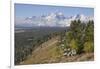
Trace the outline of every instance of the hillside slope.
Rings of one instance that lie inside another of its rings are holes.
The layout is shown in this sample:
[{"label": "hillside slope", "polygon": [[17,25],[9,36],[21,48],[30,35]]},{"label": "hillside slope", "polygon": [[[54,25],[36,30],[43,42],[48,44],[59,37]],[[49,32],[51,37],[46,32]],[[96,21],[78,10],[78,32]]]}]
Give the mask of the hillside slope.
[{"label": "hillside slope", "polygon": [[78,55],[69,57],[63,56],[63,51],[59,48],[58,43],[60,37],[57,36],[57,37],[51,39],[44,43],[33,51],[32,54],[33,55],[31,55],[26,58],[28,59],[20,63],[21,64],[23,65],[24,63],[24,65],[29,64],[36,64],[51,63],[57,63],[62,62],[60,63],[67,62],[82,61],[87,61],[87,60],[89,61],[93,61],[94,60],[94,56],[93,58],[94,54],[92,53],[90,53]]},{"label": "hillside slope", "polygon": [[51,39],[44,43],[33,51],[32,54],[33,55],[28,56],[27,60],[24,61],[19,64],[33,64],[36,63],[34,64],[41,63],[46,63],[55,62],[55,59],[59,58],[59,56],[60,58],[62,53],[59,47],[57,46],[59,38],[58,36],[56,37]]}]

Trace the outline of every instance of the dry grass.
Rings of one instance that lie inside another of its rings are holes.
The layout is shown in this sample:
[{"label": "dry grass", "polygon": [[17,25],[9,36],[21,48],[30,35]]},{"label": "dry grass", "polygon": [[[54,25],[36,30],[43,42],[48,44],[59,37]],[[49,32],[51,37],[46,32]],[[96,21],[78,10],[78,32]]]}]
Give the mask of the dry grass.
[{"label": "dry grass", "polygon": [[24,61],[19,64],[25,64],[23,65],[30,64],[37,64],[52,63],[57,63],[72,62],[87,61],[93,61],[94,59],[94,54],[92,53],[86,53],[79,55],[68,57],[66,57],[62,55],[63,53],[63,52],[59,47],[57,44],[58,44],[58,37],[56,38],[54,38],[42,44],[43,45],[42,49],[41,47],[39,47],[34,51],[33,51],[32,55],[28,56],[27,60]]},{"label": "dry grass", "polygon": [[21,64],[35,64],[48,63],[58,62],[59,61],[61,56],[62,56],[62,51],[59,47],[58,45],[57,47],[58,41],[58,37],[56,38],[54,38],[50,40],[45,43],[41,44],[44,45],[41,49],[41,47],[38,48],[34,51],[33,51],[32,55],[28,57],[28,59],[20,63]]}]

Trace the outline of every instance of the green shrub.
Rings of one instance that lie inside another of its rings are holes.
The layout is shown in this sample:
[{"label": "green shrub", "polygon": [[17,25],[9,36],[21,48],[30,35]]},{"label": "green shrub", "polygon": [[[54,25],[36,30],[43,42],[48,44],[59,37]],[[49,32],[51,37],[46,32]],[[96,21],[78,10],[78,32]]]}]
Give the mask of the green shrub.
[{"label": "green shrub", "polygon": [[74,39],[72,39],[70,43],[70,47],[71,49],[75,49],[77,53],[79,49],[77,41]]},{"label": "green shrub", "polygon": [[94,46],[93,42],[89,41],[87,42],[85,42],[84,45],[84,52],[89,53],[89,52],[93,52],[94,50]]}]

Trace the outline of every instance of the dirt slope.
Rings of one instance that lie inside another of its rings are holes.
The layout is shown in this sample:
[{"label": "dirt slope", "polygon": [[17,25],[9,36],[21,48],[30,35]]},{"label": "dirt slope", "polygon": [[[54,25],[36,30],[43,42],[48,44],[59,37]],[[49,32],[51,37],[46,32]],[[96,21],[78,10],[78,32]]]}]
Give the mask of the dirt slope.
[{"label": "dirt slope", "polygon": [[24,61],[19,64],[25,64],[23,65],[30,64],[34,64],[49,63],[56,63],[60,62],[61,63],[68,62],[83,61],[93,61],[94,59],[94,54],[93,53],[89,53],[85,54],[87,53],[83,54],[70,57],[63,56],[63,51],[59,48],[58,43],[59,37],[54,37],[56,38],[53,38],[44,43],[33,51],[32,54],[33,55],[28,56],[27,60]]},{"label": "dirt slope", "polygon": [[[24,61],[19,64],[29,64],[38,63],[42,63],[51,62],[50,59],[52,60],[56,59],[56,56],[57,58],[60,54],[60,50],[59,50],[57,45],[59,38],[60,37],[57,37],[53,38],[44,43],[33,51],[32,54],[33,55],[28,56],[27,60]],[[58,48],[58,52],[57,50]]]}]

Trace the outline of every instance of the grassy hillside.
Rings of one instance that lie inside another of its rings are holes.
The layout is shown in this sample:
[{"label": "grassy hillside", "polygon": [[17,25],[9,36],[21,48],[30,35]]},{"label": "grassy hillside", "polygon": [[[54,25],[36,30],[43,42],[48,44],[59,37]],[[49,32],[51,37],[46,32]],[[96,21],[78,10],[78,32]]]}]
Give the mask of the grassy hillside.
[{"label": "grassy hillside", "polygon": [[55,37],[57,38],[51,38],[53,39],[49,40],[41,45],[43,45],[42,49],[41,47],[42,46],[40,46],[32,52],[32,55],[31,55],[27,58],[28,59],[20,63],[20,64],[24,65],[23,64],[25,65],[30,64],[38,64],[53,63],[59,63],[72,62],[87,61],[93,61],[94,59],[94,54],[92,53],[84,53],[80,55],[70,56],[68,57],[63,55],[63,51],[58,44],[59,42],[59,37]]},{"label": "grassy hillside", "polygon": [[54,37],[56,38],[51,38],[53,39],[49,40],[41,45],[43,45],[42,49],[40,45],[37,49],[36,49],[33,51],[32,56],[30,56],[27,58],[28,59],[20,63],[23,64],[35,64],[39,63],[37,64],[46,63],[59,62],[60,58],[62,55],[62,50],[59,48],[58,43],[59,37]]}]

